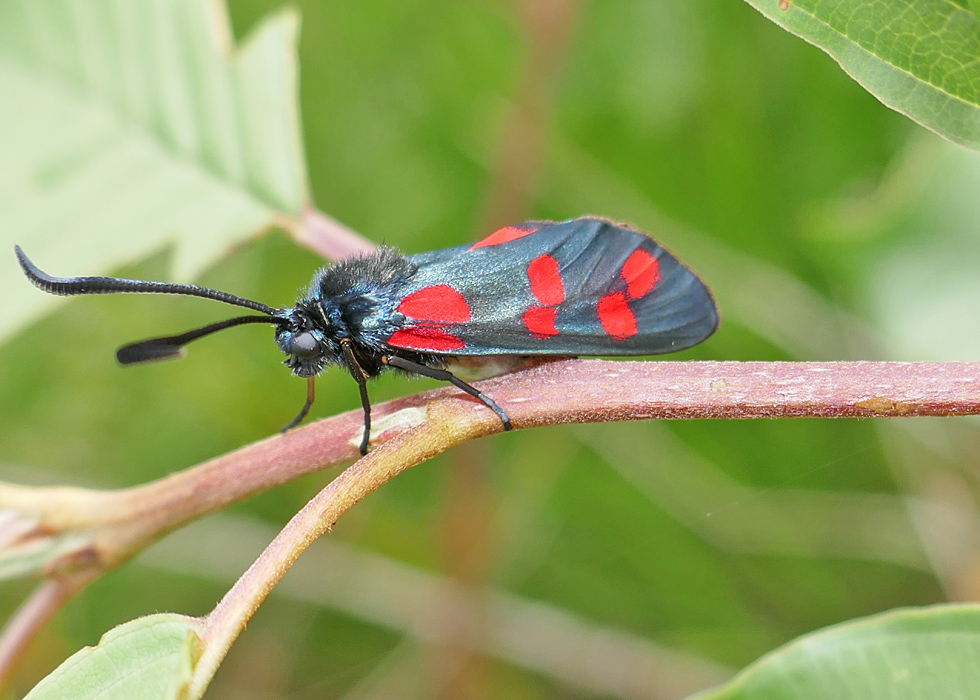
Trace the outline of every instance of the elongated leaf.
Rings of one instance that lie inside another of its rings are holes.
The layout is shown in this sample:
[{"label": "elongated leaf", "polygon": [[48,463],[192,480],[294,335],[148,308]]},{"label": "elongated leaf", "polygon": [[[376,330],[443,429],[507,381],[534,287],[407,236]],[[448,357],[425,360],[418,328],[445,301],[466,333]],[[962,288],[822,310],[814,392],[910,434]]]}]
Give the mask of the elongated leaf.
[{"label": "elongated leaf", "polygon": [[857,81],[885,104],[954,142],[980,150],[980,28],[976,15],[961,5],[944,0],[745,0],[779,25],[827,52]]},{"label": "elongated leaf", "polygon": [[0,0],[0,219],[0,337],[8,333],[52,300],[29,286],[17,268],[10,248],[18,242],[41,267],[59,276],[100,274],[171,242],[177,242],[177,277],[191,277],[233,244],[298,214],[308,196],[296,100],[296,14],[285,10],[257,26],[239,53],[233,52],[224,0]]},{"label": "elongated leaf", "polygon": [[719,689],[696,696],[697,700],[824,700],[831,698],[859,698],[886,697],[895,700],[926,698],[933,700],[973,697],[980,685],[980,605],[947,605],[920,609],[901,610],[838,625],[803,637],[762,658]]},{"label": "elongated leaf", "polygon": [[197,654],[199,625],[195,618],[172,614],[157,614],[124,623],[105,634],[97,646],[84,648],[70,657],[32,689],[24,700],[134,700],[170,700],[182,697],[182,692],[189,680]]}]

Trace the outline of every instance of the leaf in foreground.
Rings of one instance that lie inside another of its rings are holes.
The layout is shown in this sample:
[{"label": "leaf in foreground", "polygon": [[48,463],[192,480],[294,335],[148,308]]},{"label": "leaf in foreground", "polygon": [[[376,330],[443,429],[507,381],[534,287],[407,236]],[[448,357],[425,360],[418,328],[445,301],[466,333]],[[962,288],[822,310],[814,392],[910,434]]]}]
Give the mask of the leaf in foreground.
[{"label": "leaf in foreground", "polygon": [[980,32],[976,15],[958,3],[934,0],[783,0],[745,0],[777,24],[830,54],[846,72],[886,105],[952,141],[974,149],[980,149]]},{"label": "leaf in foreground", "polygon": [[84,648],[70,657],[42,681],[26,696],[25,700],[87,700],[97,698],[101,700],[167,700],[179,698],[190,680],[199,642],[200,623],[196,618],[172,614],[158,614],[137,619],[119,626],[105,634],[97,646]]},{"label": "leaf in foreground", "polygon": [[6,0],[0,5],[0,174],[0,337],[6,336],[55,301],[26,284],[10,251],[17,242],[48,272],[64,276],[105,273],[176,241],[176,276],[187,279],[214,261],[229,247],[277,223],[286,224],[300,212],[308,193],[298,119],[296,45],[298,19],[294,12],[282,11],[259,23],[240,50],[234,50],[224,3],[206,0],[91,0],[81,5],[55,0]]},{"label": "leaf in foreground", "polygon": [[824,700],[830,698],[857,698],[888,697],[896,700],[927,698],[934,700],[974,697],[980,683],[980,605],[947,605],[920,609],[905,609],[842,624],[803,637],[762,658],[742,672],[730,683],[718,689],[696,696],[697,700]]}]

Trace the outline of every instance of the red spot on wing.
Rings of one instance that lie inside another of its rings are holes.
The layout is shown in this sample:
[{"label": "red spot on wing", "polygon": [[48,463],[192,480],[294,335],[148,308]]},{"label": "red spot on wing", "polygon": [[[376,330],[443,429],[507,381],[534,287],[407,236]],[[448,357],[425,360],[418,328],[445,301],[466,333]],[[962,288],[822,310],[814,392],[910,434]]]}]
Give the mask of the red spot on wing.
[{"label": "red spot on wing", "polygon": [[624,340],[636,334],[637,328],[635,316],[627,304],[625,295],[621,292],[615,292],[601,297],[597,304],[597,314],[604,331],[616,340]]},{"label": "red spot on wing", "polygon": [[530,285],[531,292],[542,305],[549,306],[559,305],[564,301],[565,295],[563,282],[559,272],[558,262],[552,256],[545,254],[536,258],[529,263],[527,270],[527,274]]},{"label": "red spot on wing", "polygon": [[515,226],[508,226],[498,230],[481,240],[471,246],[469,250],[485,247],[497,245],[521,238],[534,233],[537,229],[530,228],[526,229]]},{"label": "red spot on wing", "polygon": [[397,347],[415,350],[446,351],[459,350],[465,348],[465,343],[458,338],[438,328],[426,327],[418,327],[414,328],[401,329],[394,332],[388,339],[388,344]]},{"label": "red spot on wing", "polygon": [[653,289],[659,278],[659,261],[649,253],[641,249],[636,249],[627,259],[624,263],[620,275],[627,285],[627,292],[630,299],[636,299],[643,296]]},{"label": "red spot on wing", "polygon": [[538,306],[532,306],[526,310],[522,317],[522,321],[527,329],[533,336],[541,338],[553,336],[558,334],[555,325],[555,320],[557,309]]},{"label": "red spot on wing", "polygon": [[425,287],[416,291],[402,299],[397,309],[401,313],[414,319],[444,323],[456,323],[469,321],[471,317],[469,306],[461,294],[451,286],[443,284]]}]

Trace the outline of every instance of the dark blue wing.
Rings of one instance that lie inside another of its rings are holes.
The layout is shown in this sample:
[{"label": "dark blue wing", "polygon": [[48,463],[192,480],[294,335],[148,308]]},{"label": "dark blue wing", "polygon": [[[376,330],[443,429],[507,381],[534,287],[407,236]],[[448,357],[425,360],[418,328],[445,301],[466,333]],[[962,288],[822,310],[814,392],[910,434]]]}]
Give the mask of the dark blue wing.
[{"label": "dark blue wing", "polygon": [[564,222],[533,221],[500,230],[475,244],[424,253],[409,258],[419,269],[403,289],[399,309],[406,317],[405,325],[388,339],[390,345],[413,350],[458,355],[526,354],[531,355],[639,355],[668,353],[693,346],[711,336],[719,322],[713,297],[698,277],[651,238],[631,228],[596,217],[585,217]]}]

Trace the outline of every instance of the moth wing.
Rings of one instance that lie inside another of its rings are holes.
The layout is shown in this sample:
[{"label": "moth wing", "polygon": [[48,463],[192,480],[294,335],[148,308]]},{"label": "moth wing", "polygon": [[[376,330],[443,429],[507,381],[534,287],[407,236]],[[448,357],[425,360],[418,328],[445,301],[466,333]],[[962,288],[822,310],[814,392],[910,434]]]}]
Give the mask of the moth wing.
[{"label": "moth wing", "polygon": [[714,299],[699,277],[650,237],[629,227],[592,216],[563,222],[532,221],[498,230],[478,243],[409,256],[419,269],[404,288],[399,310],[407,317],[404,327],[389,338],[389,345],[438,354],[469,355],[519,354],[534,355],[642,355],[672,352],[696,345],[712,334],[719,323]]}]

